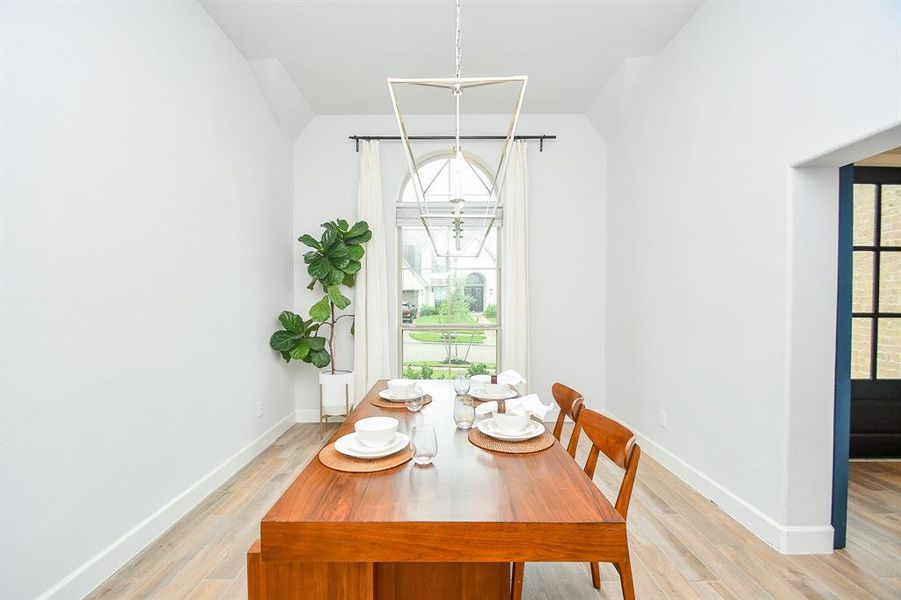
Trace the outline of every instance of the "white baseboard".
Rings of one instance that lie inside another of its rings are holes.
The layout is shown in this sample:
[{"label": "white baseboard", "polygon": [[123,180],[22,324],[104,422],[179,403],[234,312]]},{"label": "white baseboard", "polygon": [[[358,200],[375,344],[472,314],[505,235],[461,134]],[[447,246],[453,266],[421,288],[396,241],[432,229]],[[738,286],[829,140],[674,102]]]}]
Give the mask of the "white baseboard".
[{"label": "white baseboard", "polygon": [[646,453],[699,493],[716,504],[725,512],[765,542],[783,554],[828,554],[833,552],[833,529],[831,525],[817,526],[792,526],[782,525],[739,496],[732,492],[643,434],[613,415],[609,415],[633,430],[643,453]]},{"label": "white baseboard", "polygon": [[255,440],[248,444],[156,511],[38,597],[38,600],[47,600],[55,598],[81,598],[89,593],[172,526],[211,493],[271,444],[295,422],[295,415],[290,413],[270,428]]},{"label": "white baseboard", "polygon": [[779,544],[776,548],[783,554],[829,554],[833,552],[834,536],[834,529],[831,525],[825,526],[790,526],[780,525],[780,537]]}]

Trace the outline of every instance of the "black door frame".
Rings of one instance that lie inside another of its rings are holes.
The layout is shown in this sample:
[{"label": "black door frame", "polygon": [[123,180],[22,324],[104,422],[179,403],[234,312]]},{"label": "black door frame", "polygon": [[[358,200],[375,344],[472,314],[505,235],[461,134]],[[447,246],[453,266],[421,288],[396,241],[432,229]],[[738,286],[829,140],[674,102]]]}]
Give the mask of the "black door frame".
[{"label": "black door frame", "polygon": [[846,540],[849,449],[850,440],[851,364],[852,289],[853,281],[853,199],[854,165],[847,165],[839,168],[839,216],[838,239],[837,307],[836,332],[833,467],[832,523],[834,531],[833,547],[837,549],[844,548]]}]

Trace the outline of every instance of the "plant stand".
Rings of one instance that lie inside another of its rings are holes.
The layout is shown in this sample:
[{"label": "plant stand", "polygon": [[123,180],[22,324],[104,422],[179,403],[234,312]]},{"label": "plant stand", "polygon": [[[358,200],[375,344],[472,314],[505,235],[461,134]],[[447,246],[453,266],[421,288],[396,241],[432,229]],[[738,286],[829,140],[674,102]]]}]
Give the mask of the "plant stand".
[{"label": "plant stand", "polygon": [[349,414],[351,409],[351,398],[353,394],[353,371],[337,370],[334,374],[329,370],[319,373],[320,440],[322,437],[323,425],[330,422],[329,418],[336,417],[346,418]]}]

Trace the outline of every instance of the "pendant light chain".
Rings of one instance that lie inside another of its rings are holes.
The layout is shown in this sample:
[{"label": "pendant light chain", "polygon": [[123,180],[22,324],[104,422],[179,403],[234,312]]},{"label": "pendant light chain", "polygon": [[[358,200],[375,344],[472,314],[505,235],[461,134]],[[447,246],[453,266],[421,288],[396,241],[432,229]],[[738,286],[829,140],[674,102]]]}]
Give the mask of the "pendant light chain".
[{"label": "pendant light chain", "polygon": [[462,0],[456,0],[455,4],[456,14],[455,37],[455,76],[457,83],[453,91],[455,99],[455,149],[457,153],[461,152],[460,133],[460,98],[462,91],[459,81],[461,77],[462,71]]},{"label": "pendant light chain", "polygon": [[462,28],[461,30],[462,19],[461,15],[462,9],[462,0],[456,0],[456,18],[455,41],[455,67],[456,65],[455,75],[456,79],[460,79],[462,72]]}]

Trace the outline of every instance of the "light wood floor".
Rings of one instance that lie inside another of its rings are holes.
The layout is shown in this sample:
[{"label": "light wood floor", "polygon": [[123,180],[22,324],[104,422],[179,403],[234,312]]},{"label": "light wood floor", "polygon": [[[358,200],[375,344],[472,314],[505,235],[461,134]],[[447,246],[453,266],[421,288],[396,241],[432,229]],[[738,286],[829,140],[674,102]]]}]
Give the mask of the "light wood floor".
[{"label": "light wood floor", "polygon": [[[769,547],[646,455],[641,459],[629,517],[630,543],[638,598],[739,598],[838,598],[901,598],[901,462],[852,462],[850,469],[848,548],[830,555],[784,556]],[[319,448],[318,425],[296,425],[153,544],[93,592],[90,598],[193,598],[246,598],[245,552],[258,535],[260,519]],[[531,600],[621,598],[616,570],[602,564],[602,591],[593,590],[587,565],[563,563],[529,563],[526,570],[524,597]],[[598,468],[597,483],[609,498],[614,498],[618,483],[614,467]],[[583,465],[586,448],[581,447],[579,461]]]}]

